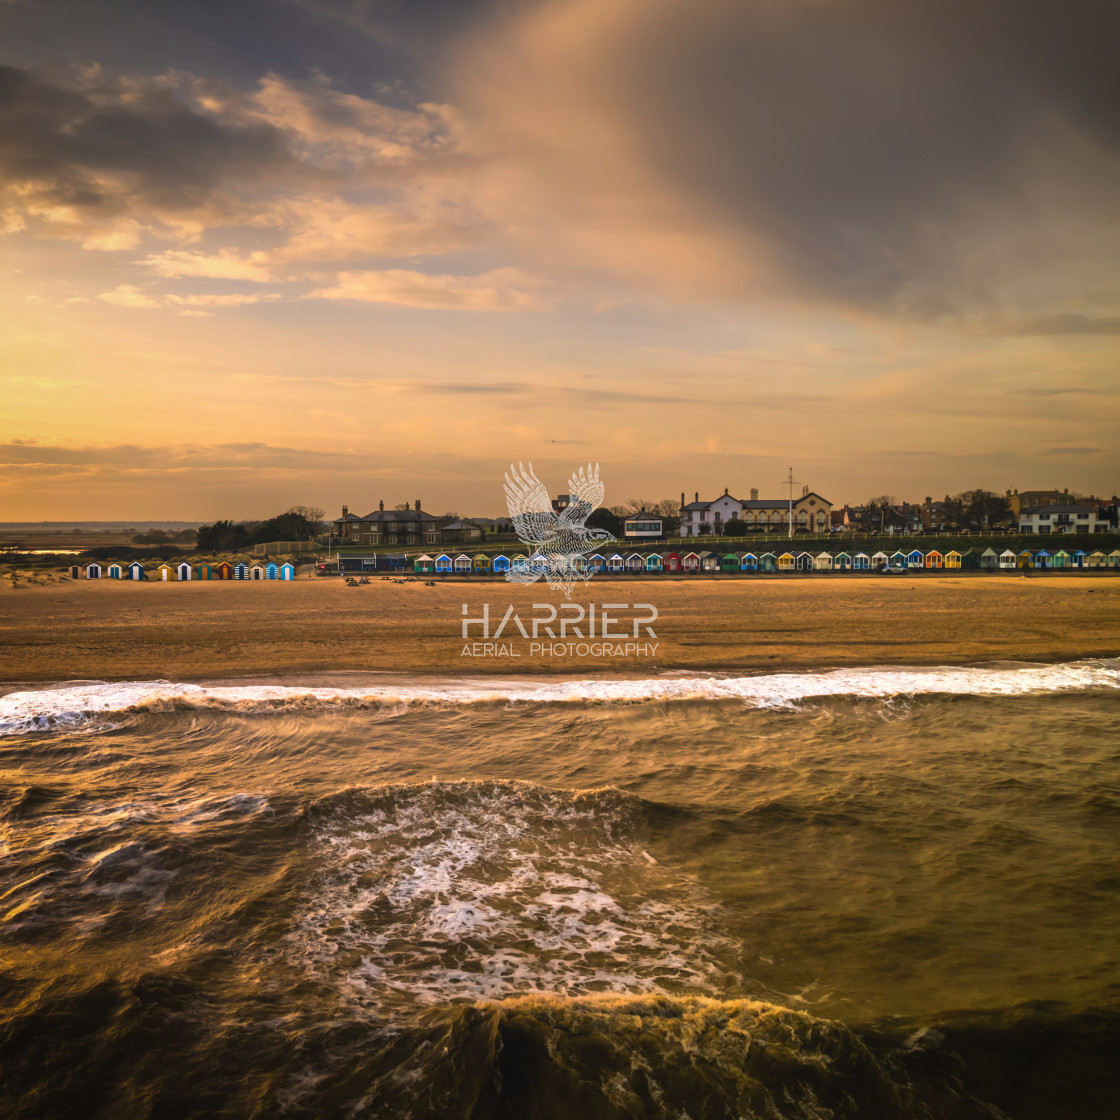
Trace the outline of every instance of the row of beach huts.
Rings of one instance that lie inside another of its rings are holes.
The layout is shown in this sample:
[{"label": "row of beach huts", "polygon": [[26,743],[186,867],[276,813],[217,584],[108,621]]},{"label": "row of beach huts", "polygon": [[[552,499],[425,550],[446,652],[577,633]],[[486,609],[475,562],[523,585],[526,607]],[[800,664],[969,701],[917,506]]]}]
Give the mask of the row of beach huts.
[{"label": "row of beach huts", "polygon": [[[822,571],[872,571],[927,569],[977,569],[1000,570],[1044,569],[1120,569],[1120,549],[1107,553],[1100,551],[997,550],[991,548],[960,551],[912,550],[865,552],[729,552],[723,555],[715,551],[594,554],[588,558],[576,557],[575,568],[610,573],[791,572]],[[446,574],[501,573],[531,566],[531,558],[526,554],[489,556],[481,553],[473,555],[422,555],[413,560],[413,570],[419,573]]]},{"label": "row of beach huts", "polygon": [[76,565],[69,567],[69,574],[76,579],[152,580],[165,582],[199,580],[273,580],[290,581],[295,579],[295,567],[290,563],[277,564],[273,562],[250,565],[243,562],[236,563],[224,562],[194,565],[185,561],[174,565],[165,563],[147,568],[139,562],[125,564],[115,563],[103,564],[92,562],[83,567]]}]

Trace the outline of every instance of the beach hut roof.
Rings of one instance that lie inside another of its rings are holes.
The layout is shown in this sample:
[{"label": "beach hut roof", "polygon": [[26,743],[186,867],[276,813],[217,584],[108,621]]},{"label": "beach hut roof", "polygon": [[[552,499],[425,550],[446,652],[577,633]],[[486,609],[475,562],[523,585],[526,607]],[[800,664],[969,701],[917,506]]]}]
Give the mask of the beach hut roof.
[{"label": "beach hut roof", "polygon": [[496,561],[500,559],[508,559],[508,557],[503,554],[499,554],[492,558]]},{"label": "beach hut roof", "polygon": [[1073,556],[1087,556],[1087,553],[1079,549],[1074,552]]},{"label": "beach hut roof", "polygon": [[491,558],[487,554],[479,553],[474,555],[474,559],[478,560],[479,559],[489,560]]},{"label": "beach hut roof", "polygon": [[1015,557],[1015,553],[1012,549],[1007,549],[1000,553],[1001,557]]},{"label": "beach hut roof", "polygon": [[997,555],[994,550],[990,546],[981,554],[985,556],[989,555],[993,556]]},{"label": "beach hut roof", "polygon": [[788,558],[793,559],[795,554],[788,552],[783,552],[779,558],[780,559]]},{"label": "beach hut roof", "polygon": [[616,552],[610,556],[610,559],[623,559],[621,554]]},{"label": "beach hut roof", "polygon": [[663,554],[657,553],[649,553],[646,558],[649,559],[662,559]]},{"label": "beach hut roof", "polygon": [[752,552],[747,551],[739,554],[739,559],[758,559],[758,556]]},{"label": "beach hut roof", "polygon": [[735,552],[729,552],[723,556],[723,559],[731,559],[740,560],[740,555]]},{"label": "beach hut roof", "polygon": [[832,554],[826,551],[823,551],[817,554],[817,558],[827,558],[832,559]]},{"label": "beach hut roof", "polygon": [[469,560],[471,558],[464,553],[460,553],[456,558],[456,560],[463,559]]},{"label": "beach hut roof", "polygon": [[951,550],[944,554],[946,557],[951,556],[961,556],[962,554],[956,550]]},{"label": "beach hut roof", "polygon": [[1049,558],[1051,555],[1051,553],[1044,549],[1039,550],[1034,554],[1038,557]]},{"label": "beach hut roof", "polygon": [[772,552],[765,552],[759,556],[759,559],[766,558],[764,557],[776,558],[776,554]]},{"label": "beach hut roof", "polygon": [[634,559],[632,558],[644,559],[643,555],[636,552],[631,552],[633,553],[628,554],[627,559]]},{"label": "beach hut roof", "polygon": [[701,559],[713,557],[717,555],[712,551],[707,550],[700,553],[700,557]]},{"label": "beach hut roof", "polygon": [[425,561],[430,562],[434,561],[432,557],[426,554],[422,554],[416,558],[418,562]]},{"label": "beach hut roof", "polygon": [[447,554],[440,554],[436,559],[443,560],[449,560],[452,558]]},{"label": "beach hut roof", "polygon": [[864,557],[868,557],[868,554],[864,552],[861,551],[854,554],[852,554],[856,557],[862,556]]},{"label": "beach hut roof", "polygon": [[1096,556],[1104,556],[1105,554],[1102,550],[1094,550],[1090,555],[1091,557]]},{"label": "beach hut roof", "polygon": [[1120,549],[1116,549],[1118,550],[1112,550],[1114,551],[1109,554],[1111,556],[1115,556],[1120,557]]},{"label": "beach hut roof", "polygon": [[1068,558],[1070,554],[1064,550],[1060,550],[1053,555],[1057,556],[1065,556]]}]

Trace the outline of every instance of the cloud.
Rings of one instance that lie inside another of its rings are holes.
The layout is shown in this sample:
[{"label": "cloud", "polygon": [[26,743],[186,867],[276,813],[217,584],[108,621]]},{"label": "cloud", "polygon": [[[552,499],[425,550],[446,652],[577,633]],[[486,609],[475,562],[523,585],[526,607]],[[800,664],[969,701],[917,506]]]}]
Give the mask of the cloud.
[{"label": "cloud", "polygon": [[516,230],[534,271],[597,269],[634,287],[705,299],[790,298],[882,314],[929,317],[990,308],[1045,312],[1074,293],[1099,290],[1107,307],[1118,301],[1114,263],[1120,253],[1120,81],[1110,45],[1120,37],[1120,7],[1082,0],[1056,6],[1046,0],[915,0],[903,5],[890,0],[712,0],[699,6],[664,0],[551,0],[502,19],[460,51],[453,74],[459,109],[499,155],[481,185],[480,205]]},{"label": "cloud", "polygon": [[101,293],[97,298],[101,301],[123,307],[138,308],[157,308],[162,306],[161,302],[144,293],[140,288],[132,285],[122,284],[112,291]]},{"label": "cloud", "polygon": [[339,273],[335,286],[310,292],[305,298],[332,300],[383,303],[430,310],[499,311],[518,311],[538,309],[548,306],[549,300],[538,290],[540,282],[515,268],[493,270],[476,276],[432,275],[409,270],[353,271]]},{"label": "cloud", "polygon": [[282,299],[280,293],[199,293],[183,294],[171,293],[153,294],[133,285],[121,284],[111,291],[99,294],[96,299],[117,306],[140,309],[178,309],[180,314],[210,314],[196,309],[236,307]]},{"label": "cloud", "polygon": [[241,280],[267,283],[272,277],[266,262],[266,254],[257,252],[244,257],[230,251],[222,251],[212,255],[188,250],[169,250],[162,253],[149,256],[140,263],[152,270],[156,275],[167,278],[197,277]]}]

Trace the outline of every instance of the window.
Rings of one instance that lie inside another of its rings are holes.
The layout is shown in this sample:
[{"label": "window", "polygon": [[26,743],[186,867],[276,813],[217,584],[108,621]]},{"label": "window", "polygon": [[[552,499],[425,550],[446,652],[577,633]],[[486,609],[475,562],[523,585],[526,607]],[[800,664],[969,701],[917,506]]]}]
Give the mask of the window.
[{"label": "window", "polygon": [[1037,518],[1041,521],[1046,521],[1050,520],[1051,515],[1047,513],[1040,513]]}]

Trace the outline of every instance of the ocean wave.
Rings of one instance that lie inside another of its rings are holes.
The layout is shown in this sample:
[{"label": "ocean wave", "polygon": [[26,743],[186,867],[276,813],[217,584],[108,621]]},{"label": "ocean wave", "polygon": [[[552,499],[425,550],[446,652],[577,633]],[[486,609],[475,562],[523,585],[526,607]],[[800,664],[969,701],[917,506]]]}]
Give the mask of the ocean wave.
[{"label": "ocean wave", "polygon": [[642,846],[643,801],[613,788],[572,793],[513,781],[435,782],[346,791],[314,804],[307,814],[313,850],[309,887],[285,944],[288,963],[335,991],[344,1004],[390,1012],[459,1000],[493,999],[516,994],[673,991],[718,992],[730,981],[727,961],[740,959],[743,947],[718,929],[718,909],[692,879],[659,864]]},{"label": "ocean wave", "polygon": [[80,728],[93,721],[135,713],[183,710],[212,710],[248,713],[335,706],[399,709],[420,705],[455,706],[489,703],[526,704],[735,701],[754,708],[790,708],[804,701],[835,697],[879,699],[928,695],[1017,696],[1052,693],[1120,690],[1120,662],[1095,660],[1060,664],[999,667],[860,668],[737,676],[712,676],[545,680],[530,678],[433,680],[355,687],[201,684],[154,681],[113,683],[94,682],[13,693],[0,697],[0,734]]}]

